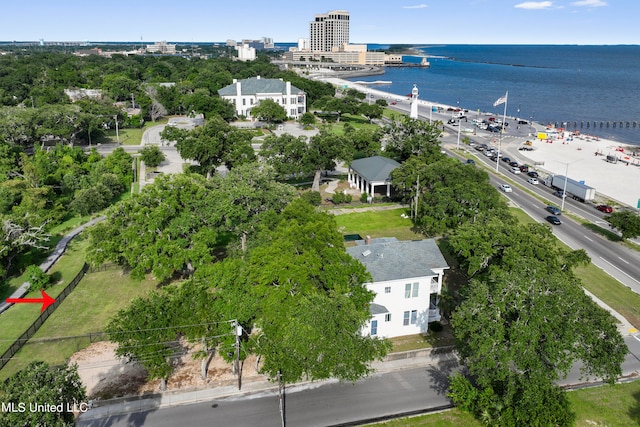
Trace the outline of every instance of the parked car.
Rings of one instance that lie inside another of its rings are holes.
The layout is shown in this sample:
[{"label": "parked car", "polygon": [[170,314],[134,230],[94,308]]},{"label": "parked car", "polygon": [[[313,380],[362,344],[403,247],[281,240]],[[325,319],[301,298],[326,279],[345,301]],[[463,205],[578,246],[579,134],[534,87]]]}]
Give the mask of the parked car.
[{"label": "parked car", "polygon": [[499,187],[502,191],[506,193],[511,192],[512,192],[512,188],[507,184],[501,184]]},{"label": "parked car", "polygon": [[517,167],[511,167],[510,170],[511,173],[516,174],[520,174],[521,172],[519,168]]},{"label": "parked car", "polygon": [[596,208],[598,210],[605,213],[611,213],[613,212],[613,208],[611,206],[607,205],[597,205]]},{"label": "parked car", "polygon": [[561,212],[559,208],[555,206],[551,205],[545,208],[546,210],[554,215],[561,215]]},{"label": "parked car", "polygon": [[527,120],[519,119],[518,122],[518,124],[525,124],[523,125],[529,124]]},{"label": "parked car", "polygon": [[539,183],[539,181],[535,178],[530,178],[526,181],[529,183],[533,185],[538,185]]},{"label": "parked car", "polygon": [[534,171],[530,171],[526,174],[529,176],[533,178],[538,178],[539,176],[540,175],[536,172]]},{"label": "parked car", "polygon": [[560,219],[555,216],[550,215],[545,218],[548,222],[554,225],[560,225],[561,223]]}]

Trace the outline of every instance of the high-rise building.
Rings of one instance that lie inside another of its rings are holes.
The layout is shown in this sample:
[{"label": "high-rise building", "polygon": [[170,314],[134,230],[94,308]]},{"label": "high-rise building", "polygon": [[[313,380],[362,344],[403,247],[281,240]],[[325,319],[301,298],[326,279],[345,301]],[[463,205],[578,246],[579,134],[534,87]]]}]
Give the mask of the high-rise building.
[{"label": "high-rise building", "polygon": [[339,48],[349,43],[349,12],[342,10],[331,11],[326,14],[319,14],[314,16],[314,21],[310,22],[310,47],[311,51],[320,51],[329,52]]}]

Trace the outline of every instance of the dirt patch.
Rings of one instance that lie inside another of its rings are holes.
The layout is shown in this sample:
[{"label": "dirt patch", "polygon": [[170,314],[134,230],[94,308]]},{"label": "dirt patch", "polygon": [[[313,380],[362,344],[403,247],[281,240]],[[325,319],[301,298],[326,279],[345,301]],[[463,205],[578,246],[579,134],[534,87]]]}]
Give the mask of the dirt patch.
[{"label": "dirt patch", "polygon": [[[147,381],[147,372],[140,364],[119,359],[115,354],[116,344],[107,341],[95,343],[71,356],[70,363],[77,363],[80,377],[86,388],[88,396],[95,399],[108,399],[118,397],[156,393],[160,391],[160,380]],[[201,376],[201,359],[193,359],[192,354],[198,350],[198,346],[185,345],[186,354],[175,360],[176,367],[167,384],[167,391],[206,388],[216,386],[236,384],[237,377],[232,371],[232,365],[218,356],[212,359],[207,372],[207,379],[203,380]],[[242,377],[244,381],[254,377],[262,377],[256,370],[256,359],[252,354],[242,365]]]}]

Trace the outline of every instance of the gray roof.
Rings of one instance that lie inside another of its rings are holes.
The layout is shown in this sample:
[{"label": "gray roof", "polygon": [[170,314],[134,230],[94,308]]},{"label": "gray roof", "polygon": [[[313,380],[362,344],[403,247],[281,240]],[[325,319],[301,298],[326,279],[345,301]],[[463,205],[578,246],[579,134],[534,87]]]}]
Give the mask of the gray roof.
[{"label": "gray roof", "polygon": [[[280,79],[248,78],[239,81],[218,90],[219,96],[236,96],[237,92],[236,87],[237,83],[241,83],[241,95],[254,95],[266,93],[271,93],[286,94],[286,82]],[[291,85],[291,93],[296,95],[304,92],[303,91]]]},{"label": "gray roof", "polygon": [[370,314],[374,315],[378,314],[382,314],[389,313],[389,310],[384,306],[379,304],[371,303],[370,306]]},{"label": "gray roof", "polygon": [[394,160],[380,156],[375,156],[371,157],[354,160],[351,164],[350,167],[369,182],[379,182],[388,180],[391,172],[392,171],[400,166],[400,164]]},{"label": "gray roof", "polygon": [[372,276],[374,282],[378,282],[437,275],[432,269],[448,269],[449,267],[434,239],[428,239],[416,241],[399,241],[394,239],[386,238],[384,239],[372,239],[370,244],[365,245],[362,240],[358,246],[346,248],[347,252],[354,258],[360,261]]}]

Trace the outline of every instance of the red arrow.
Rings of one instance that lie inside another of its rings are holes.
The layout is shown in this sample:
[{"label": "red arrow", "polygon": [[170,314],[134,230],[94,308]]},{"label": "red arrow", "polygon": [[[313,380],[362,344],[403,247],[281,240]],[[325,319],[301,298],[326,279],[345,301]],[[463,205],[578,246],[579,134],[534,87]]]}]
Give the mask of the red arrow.
[{"label": "red arrow", "polygon": [[8,303],[42,303],[41,313],[49,306],[54,303],[55,303],[55,299],[51,297],[43,290],[41,290],[42,298],[7,298],[6,301]]}]

